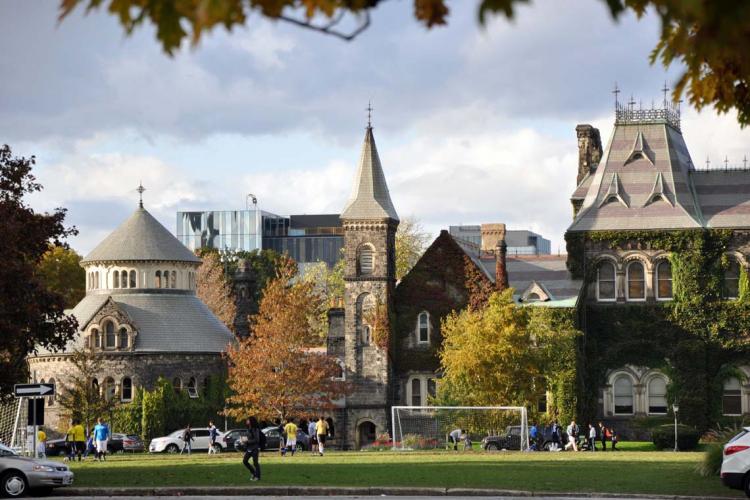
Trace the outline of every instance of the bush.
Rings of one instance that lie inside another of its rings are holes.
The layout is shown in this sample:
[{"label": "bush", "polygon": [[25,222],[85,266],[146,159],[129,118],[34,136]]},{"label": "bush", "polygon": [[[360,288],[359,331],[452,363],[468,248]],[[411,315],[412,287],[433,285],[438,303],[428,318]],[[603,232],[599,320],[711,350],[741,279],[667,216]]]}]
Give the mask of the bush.
[{"label": "bush", "polygon": [[701,475],[705,477],[715,476],[719,475],[723,459],[723,451],[724,445],[742,429],[742,424],[730,426],[717,426],[717,428],[707,432],[704,437],[704,441],[708,442],[702,462],[696,466],[696,471]]},{"label": "bush", "polygon": [[[687,451],[696,449],[700,439],[700,432],[695,428],[680,424],[677,429],[678,439],[678,449],[681,451]],[[675,430],[674,425],[666,424],[654,428],[652,431],[652,440],[657,449],[673,449],[675,444],[674,439],[674,434]]]}]

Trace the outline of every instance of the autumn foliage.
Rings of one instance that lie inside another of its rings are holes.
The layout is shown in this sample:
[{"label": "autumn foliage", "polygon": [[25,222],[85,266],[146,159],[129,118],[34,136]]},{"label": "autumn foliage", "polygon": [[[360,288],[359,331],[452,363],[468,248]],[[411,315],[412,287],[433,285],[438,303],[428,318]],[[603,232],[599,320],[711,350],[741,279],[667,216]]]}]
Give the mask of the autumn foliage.
[{"label": "autumn foliage", "polygon": [[296,267],[291,260],[279,264],[275,278],[268,283],[260,303],[258,314],[250,318],[253,335],[240,341],[227,352],[230,362],[228,383],[233,393],[228,399],[229,407],[226,414],[240,419],[252,414],[267,419],[301,416],[311,410],[331,410],[334,401],[347,393],[347,383],[337,379],[341,370],[336,360],[313,346],[319,345],[320,338],[314,324],[325,301],[315,292],[314,284],[304,280],[294,280]]},{"label": "autumn foliage", "polygon": [[196,295],[204,302],[217,318],[234,332],[234,323],[237,311],[232,284],[226,276],[217,252],[205,252],[201,257],[202,263],[198,269],[196,283]]}]

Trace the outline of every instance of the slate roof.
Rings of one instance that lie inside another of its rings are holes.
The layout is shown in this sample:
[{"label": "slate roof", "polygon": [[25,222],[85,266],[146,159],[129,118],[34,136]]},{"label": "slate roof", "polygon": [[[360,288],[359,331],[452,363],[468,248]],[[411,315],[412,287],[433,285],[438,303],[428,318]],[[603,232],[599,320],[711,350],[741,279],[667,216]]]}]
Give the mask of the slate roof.
[{"label": "slate roof", "polygon": [[703,216],[707,227],[718,228],[750,228],[750,170],[711,170],[709,171],[694,171],[690,173],[698,198]]},{"label": "slate roof", "polygon": [[[567,255],[521,255],[506,257],[506,268],[509,280],[509,284],[515,291],[514,297],[517,301],[530,285],[535,282],[542,286],[551,296],[551,301],[529,303],[535,306],[562,307],[575,307],[583,281],[572,279],[566,265]],[[494,284],[496,262],[494,254],[482,254],[479,246],[467,241],[451,236],[458,245],[487,276]]]},{"label": "slate roof", "polygon": [[341,215],[341,219],[371,219],[380,220],[385,219],[400,220],[392,203],[373,135],[372,128],[368,127],[366,132],[359,162],[358,170],[351,197]]},{"label": "slate roof", "polygon": [[579,185],[573,195],[573,199],[581,199],[582,189],[586,190],[583,204],[569,231],[647,229],[679,229],[703,227],[704,223],[699,202],[691,178],[693,165],[683,137],[679,131],[668,123],[622,123],[616,125],[599,164],[594,172]]},{"label": "slate roof", "polygon": [[161,224],[144,208],[139,207],[131,216],[109,235],[87,255],[82,259],[81,263],[86,263],[106,261],[171,261],[201,263],[200,259],[187,248],[168,230]]},{"label": "slate roof", "polygon": [[[65,347],[65,351],[83,348],[83,331],[106,301],[111,297],[115,304],[129,317],[138,333],[134,347],[134,352],[189,352],[218,353],[226,351],[227,346],[234,340],[233,334],[213,314],[204,303],[191,293],[140,293],[87,294],[70,313],[76,317],[79,323],[79,335]],[[48,351],[40,350],[39,354],[48,354]]]}]

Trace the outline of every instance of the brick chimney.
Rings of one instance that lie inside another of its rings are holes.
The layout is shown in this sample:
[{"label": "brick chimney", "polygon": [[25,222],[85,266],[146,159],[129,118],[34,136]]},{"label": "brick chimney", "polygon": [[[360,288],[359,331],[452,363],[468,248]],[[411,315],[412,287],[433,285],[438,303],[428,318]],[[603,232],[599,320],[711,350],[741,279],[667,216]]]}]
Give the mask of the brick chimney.
[{"label": "brick chimney", "polygon": [[498,242],[495,250],[496,266],[495,272],[496,276],[495,284],[498,291],[505,291],[509,286],[506,264],[507,245],[504,239]]},{"label": "brick chimney", "polygon": [[589,173],[593,173],[602,157],[602,148],[599,130],[588,124],[580,124],[576,126],[579,155],[578,171],[576,185],[580,184],[584,177]]}]

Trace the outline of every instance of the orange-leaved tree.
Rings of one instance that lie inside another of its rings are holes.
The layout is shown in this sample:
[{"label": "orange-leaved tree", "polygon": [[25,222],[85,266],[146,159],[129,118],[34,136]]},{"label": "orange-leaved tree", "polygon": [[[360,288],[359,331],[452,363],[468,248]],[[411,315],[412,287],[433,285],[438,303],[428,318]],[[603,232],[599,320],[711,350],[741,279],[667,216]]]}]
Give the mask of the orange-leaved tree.
[{"label": "orange-leaved tree", "polygon": [[336,359],[313,347],[320,344],[320,338],[315,325],[324,301],[315,291],[314,284],[308,281],[295,279],[296,265],[288,259],[278,266],[275,278],[268,283],[260,303],[258,314],[250,317],[252,335],[240,341],[228,350],[229,366],[229,385],[233,393],[228,399],[227,415],[240,419],[252,414],[267,419],[301,416],[313,410],[321,411],[333,409],[335,401],[347,393],[347,384],[339,377],[341,369]]},{"label": "orange-leaved tree", "polygon": [[203,301],[219,320],[231,330],[235,331],[235,319],[237,311],[233,287],[223,268],[217,252],[201,252],[202,262],[197,271],[196,288],[196,295]]}]

